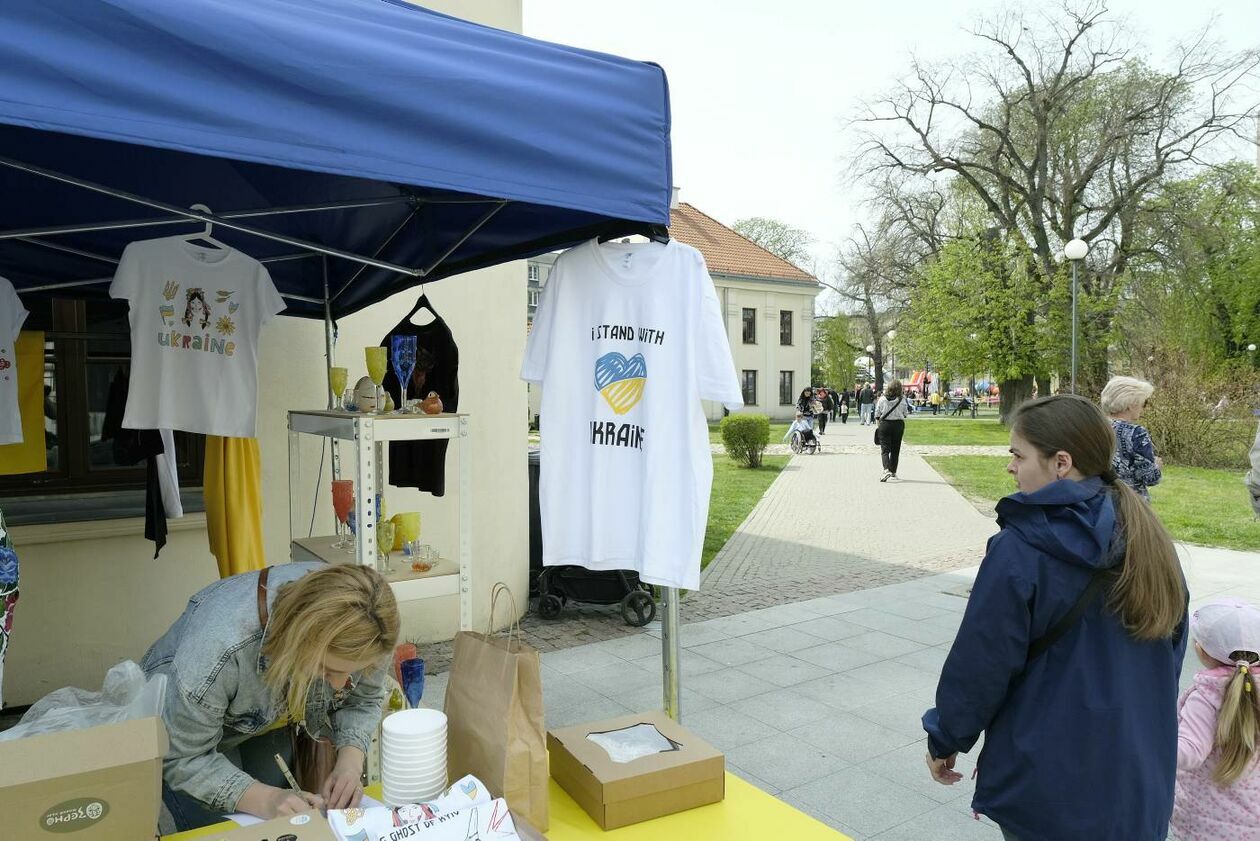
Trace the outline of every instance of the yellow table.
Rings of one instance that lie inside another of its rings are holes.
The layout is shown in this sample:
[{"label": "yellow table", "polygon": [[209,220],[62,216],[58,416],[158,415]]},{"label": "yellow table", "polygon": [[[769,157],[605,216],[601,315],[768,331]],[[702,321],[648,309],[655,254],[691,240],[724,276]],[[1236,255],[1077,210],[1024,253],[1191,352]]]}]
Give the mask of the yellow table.
[{"label": "yellow table", "polygon": [[[847,837],[728,772],[726,778],[726,796],[723,802],[604,832],[552,778],[550,792],[550,827],[546,835],[549,841],[588,841],[605,838],[615,841],[708,841],[715,838],[724,841],[763,841],[776,838],[789,838],[795,841],[852,841]],[[164,841],[185,841],[209,836],[236,825],[220,825],[164,836]],[[379,797],[379,787],[370,787],[369,793]]]}]

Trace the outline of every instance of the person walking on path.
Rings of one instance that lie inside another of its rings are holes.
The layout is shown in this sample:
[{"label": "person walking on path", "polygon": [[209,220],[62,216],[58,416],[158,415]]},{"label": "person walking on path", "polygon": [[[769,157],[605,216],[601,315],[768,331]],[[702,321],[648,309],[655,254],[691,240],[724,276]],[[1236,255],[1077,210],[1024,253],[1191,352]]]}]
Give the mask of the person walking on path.
[{"label": "person walking on path", "polygon": [[1163,459],[1156,457],[1149,432],[1137,423],[1154,389],[1149,382],[1125,376],[1116,376],[1107,383],[1101,394],[1101,408],[1111,421],[1116,439],[1116,448],[1113,467],[1121,481],[1133,488],[1143,498],[1149,500],[1148,487],[1159,483],[1162,478]]},{"label": "person walking on path", "polygon": [[1157,841],[1165,838],[1173,808],[1177,758],[1177,701],[1179,677],[1186,646],[1187,587],[1172,540],[1149,506],[1113,473],[1114,434],[1099,407],[1077,395],[1038,398],[1022,405],[1011,420],[1009,472],[1019,491],[997,502],[999,533],[990,539],[957,635],[939,678],[935,706],[922,717],[928,740],[927,764],[934,779],[948,786],[963,778],[954,768],[956,757],[985,736],[972,808],[996,822],[1007,839],[1090,839],[1094,841]]},{"label": "person walking on path", "polygon": [[825,388],[819,388],[816,393],[816,401],[821,405],[821,412],[818,413],[819,435],[824,434],[827,423],[834,409],[834,402],[830,391]]},{"label": "person walking on path", "polygon": [[1260,763],[1256,762],[1260,732],[1260,608],[1239,599],[1224,599],[1207,604],[1195,610],[1190,623],[1195,652],[1205,669],[1194,676],[1194,684],[1183,693],[1179,701],[1178,771],[1171,837],[1187,839],[1228,839],[1260,836]]},{"label": "person walking on path", "polygon": [[843,425],[847,424],[847,420],[852,399],[852,394],[846,389],[838,394],[835,401],[841,424]]},{"label": "person walking on path", "polygon": [[873,422],[873,411],[876,400],[875,393],[870,383],[866,383],[859,394],[858,399],[862,425],[866,425]]},{"label": "person walking on path", "polygon": [[812,430],[815,426],[814,417],[814,393],[812,387],[806,387],[802,391],[796,404],[796,411],[801,414]]},{"label": "person walking on path", "polygon": [[897,472],[905,425],[905,419],[912,411],[909,401],[905,399],[902,382],[898,379],[893,379],[879,399],[874,412],[877,419],[876,440],[881,448],[881,459],[884,471],[880,481],[885,482],[892,480],[897,481]]}]

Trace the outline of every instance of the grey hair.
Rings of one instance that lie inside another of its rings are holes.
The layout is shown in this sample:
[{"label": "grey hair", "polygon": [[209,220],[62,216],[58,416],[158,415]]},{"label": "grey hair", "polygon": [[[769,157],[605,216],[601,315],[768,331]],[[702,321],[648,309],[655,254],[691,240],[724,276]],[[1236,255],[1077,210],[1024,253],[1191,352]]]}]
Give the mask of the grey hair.
[{"label": "grey hair", "polygon": [[1108,415],[1114,415],[1142,405],[1149,399],[1154,390],[1154,386],[1149,382],[1131,377],[1123,376],[1118,376],[1110,379],[1102,391],[1100,403],[1102,411]]}]

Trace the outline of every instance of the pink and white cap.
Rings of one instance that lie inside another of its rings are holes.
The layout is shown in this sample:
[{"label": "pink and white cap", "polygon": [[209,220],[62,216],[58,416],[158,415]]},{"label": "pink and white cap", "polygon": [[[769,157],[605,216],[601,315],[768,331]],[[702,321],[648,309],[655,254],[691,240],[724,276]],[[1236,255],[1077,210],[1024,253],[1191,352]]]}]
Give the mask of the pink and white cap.
[{"label": "pink and white cap", "polygon": [[1227,598],[1211,602],[1195,610],[1191,620],[1191,629],[1195,639],[1206,653],[1221,663],[1235,665],[1235,660],[1230,656],[1235,652],[1242,651],[1260,654],[1260,608],[1241,599]]}]

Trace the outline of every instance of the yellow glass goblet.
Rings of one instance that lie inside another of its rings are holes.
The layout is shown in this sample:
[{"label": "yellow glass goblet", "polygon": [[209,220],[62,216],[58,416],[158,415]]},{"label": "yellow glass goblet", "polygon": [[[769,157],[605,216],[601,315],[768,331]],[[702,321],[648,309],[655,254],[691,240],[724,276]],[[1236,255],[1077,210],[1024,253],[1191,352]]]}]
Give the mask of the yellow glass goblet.
[{"label": "yellow glass goblet", "polygon": [[348,374],[348,369],[344,367],[329,367],[329,382],[333,400],[333,408],[338,409],[342,408],[341,403],[347,386]]},{"label": "yellow glass goblet", "polygon": [[376,409],[377,413],[384,413],[384,401],[380,394],[387,368],[387,357],[386,348],[377,346],[365,347],[365,357],[368,376],[377,388],[377,394]]}]

